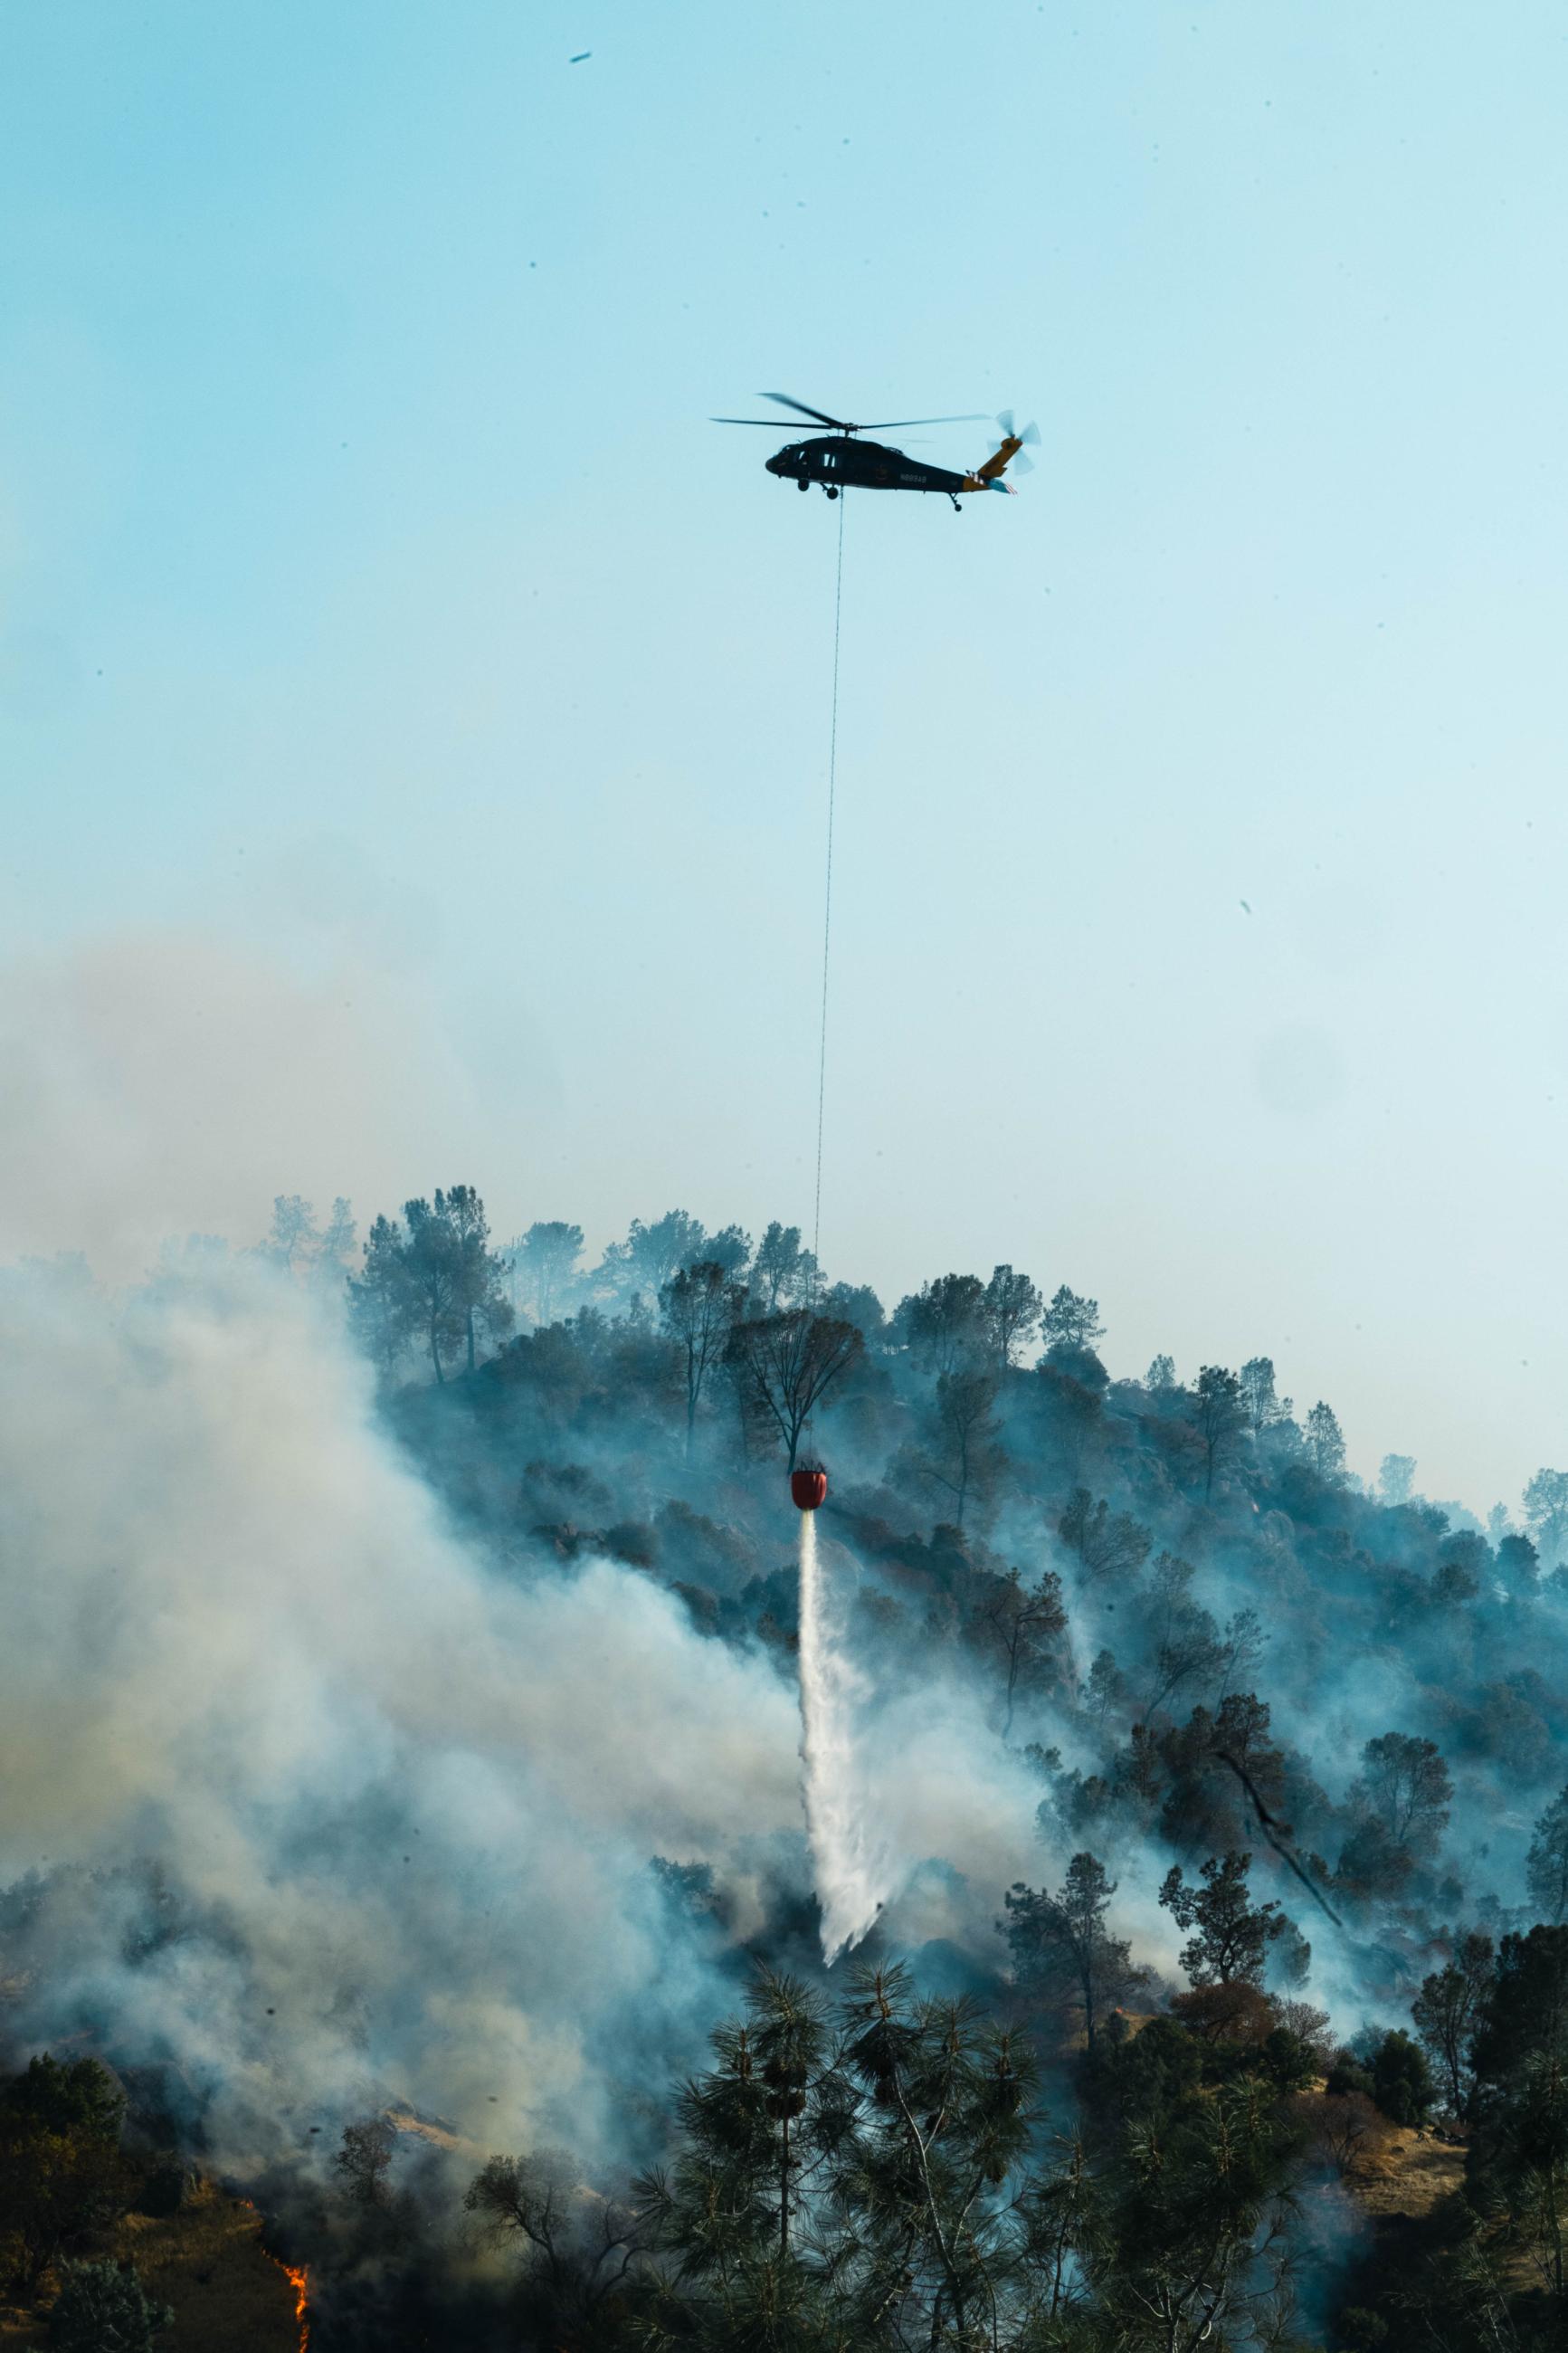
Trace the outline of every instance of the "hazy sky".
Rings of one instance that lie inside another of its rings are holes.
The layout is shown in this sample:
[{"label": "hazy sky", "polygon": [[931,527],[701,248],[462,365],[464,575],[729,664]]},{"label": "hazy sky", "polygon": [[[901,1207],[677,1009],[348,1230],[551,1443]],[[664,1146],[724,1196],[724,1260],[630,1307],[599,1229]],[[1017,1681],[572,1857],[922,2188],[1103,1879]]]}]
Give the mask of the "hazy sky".
[{"label": "hazy sky", "polygon": [[[454,1178],[479,1182],[501,1229],[567,1214],[598,1240],[677,1201],[710,1220],[809,1219],[835,510],[763,472],[770,438],[710,426],[772,386],[859,416],[1015,407],[1040,421],[1039,467],[1015,501],[850,498],[824,1259],[885,1291],[1003,1259],[1100,1297],[1117,1369],[1272,1354],[1299,1404],[1330,1398],[1366,1472],[1392,1447],[1420,1458],[1419,1485],[1485,1506],[1568,1451],[1563,1184],[1568,1046],[1563,923],[1567,20],[1559,5],[1117,0],[973,8],[676,0],[12,3],[0,16],[0,667],[5,703],[0,1062],[10,1099],[9,1244],[141,1250],[159,1226],[259,1232],[273,1191],[351,1192],[362,1216]],[[988,428],[936,428],[931,456],[973,463]]]}]

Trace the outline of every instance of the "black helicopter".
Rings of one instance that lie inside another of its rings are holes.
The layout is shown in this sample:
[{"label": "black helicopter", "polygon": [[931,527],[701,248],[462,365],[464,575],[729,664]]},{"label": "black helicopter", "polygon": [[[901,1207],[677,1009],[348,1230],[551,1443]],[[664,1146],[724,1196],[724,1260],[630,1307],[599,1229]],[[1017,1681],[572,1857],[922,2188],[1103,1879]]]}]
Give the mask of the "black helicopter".
[{"label": "black helicopter", "polygon": [[[828,499],[837,499],[844,487],[947,494],[958,512],[962,494],[992,491],[1011,492],[1015,486],[1003,479],[1006,467],[1016,459],[1018,472],[1030,470],[1031,460],[1020,454],[1026,443],[1037,443],[1039,436],[1034,424],[1016,433],[1010,412],[996,418],[1005,438],[988,459],[972,472],[961,473],[925,463],[892,447],[857,439],[861,433],[915,425],[985,421],[975,416],[879,421],[865,426],[837,418],[786,396],[769,392],[761,396],[832,428],[833,438],[822,437],[789,445],[766,460],[768,471],[795,481],[803,493],[815,482],[822,484]],[[775,420],[717,417],[710,421],[777,429]]]}]

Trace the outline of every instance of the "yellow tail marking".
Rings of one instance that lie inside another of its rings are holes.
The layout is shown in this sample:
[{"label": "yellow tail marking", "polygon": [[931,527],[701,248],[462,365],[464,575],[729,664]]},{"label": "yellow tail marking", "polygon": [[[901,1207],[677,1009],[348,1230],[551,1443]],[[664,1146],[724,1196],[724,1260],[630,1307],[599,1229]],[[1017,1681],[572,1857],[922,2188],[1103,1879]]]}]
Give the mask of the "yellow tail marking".
[{"label": "yellow tail marking", "polygon": [[975,480],[984,482],[1000,477],[1012,459],[1023,446],[1022,438],[1005,438],[992,457],[976,470]]}]

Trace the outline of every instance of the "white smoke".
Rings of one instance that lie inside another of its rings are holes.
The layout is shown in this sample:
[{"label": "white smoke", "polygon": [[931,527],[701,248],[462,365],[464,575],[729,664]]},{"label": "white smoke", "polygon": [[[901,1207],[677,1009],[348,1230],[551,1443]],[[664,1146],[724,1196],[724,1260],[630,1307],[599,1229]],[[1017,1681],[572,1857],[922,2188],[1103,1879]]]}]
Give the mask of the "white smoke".
[{"label": "white smoke", "polygon": [[[757,1928],[756,1890],[803,1868],[795,1704],[773,1658],[700,1637],[671,1594],[620,1565],[497,1568],[459,1538],[377,1427],[369,1376],[319,1304],[262,1262],[208,1253],[133,1292],[105,1295],[69,1267],[0,1275],[0,1887],[39,1872],[42,1890],[8,1902],[10,1925],[29,1909],[24,1981],[0,1984],[0,2029],[15,2050],[85,2035],[122,2062],[168,2062],[218,2159],[239,2173],[331,2147],[345,2116],[400,2100],[489,2147],[563,2140],[586,2157],[626,2151],[629,2116],[656,2114],[738,1991],[719,1933],[677,1917],[647,1867],[653,1854],[713,1864],[740,1935]],[[1031,1820],[1039,1790],[962,1690],[879,1696],[847,1660],[817,1573],[812,1514],[801,1514],[807,1817],[829,1954],[864,1935],[882,1905],[893,1942],[953,1936],[997,1960],[991,1925],[1001,1889],[1037,1856]]]},{"label": "white smoke", "polygon": [[[0,1256],[85,1251],[100,1273],[132,1279],[153,1261],[166,1236],[195,1231],[249,1241],[264,1229],[271,1194],[299,1189],[323,1206],[336,1193],[388,1209],[449,1174],[500,1166],[526,1184],[534,1145],[513,1125],[512,1090],[497,1090],[442,1028],[418,972],[390,972],[358,938],[331,942],[325,955],[292,964],[208,932],[161,930],[113,934],[58,953],[0,962],[0,1111],[6,1140],[5,1183],[0,1190]],[[508,1057],[515,1089],[525,1093],[531,1077],[527,1054],[521,1067]],[[442,1166],[431,1173],[430,1138],[442,1138]]]},{"label": "white smoke", "polygon": [[[8,2026],[32,2042],[97,2023],[127,2058],[174,2055],[200,2095],[209,2131],[228,2162],[251,2165],[278,2153],[276,2139],[375,2099],[403,2098],[473,2133],[554,2134],[590,2147],[612,2130],[604,2107],[612,2079],[688,2058],[731,1995],[683,1940],[647,1867],[654,1852],[733,1868],[799,1821],[790,1694],[769,1663],[695,1634],[678,1603],[644,1577],[604,1563],[508,1584],[470,1555],[375,1430],[367,1377],[310,1303],[257,1265],[218,1262],[208,1280],[168,1282],[115,1303],[48,1274],[7,1277],[0,1295],[0,1591],[8,1637],[0,1653],[0,1880],[43,1869],[53,1887]],[[166,1943],[132,1866],[154,1866],[171,1889]]]}]

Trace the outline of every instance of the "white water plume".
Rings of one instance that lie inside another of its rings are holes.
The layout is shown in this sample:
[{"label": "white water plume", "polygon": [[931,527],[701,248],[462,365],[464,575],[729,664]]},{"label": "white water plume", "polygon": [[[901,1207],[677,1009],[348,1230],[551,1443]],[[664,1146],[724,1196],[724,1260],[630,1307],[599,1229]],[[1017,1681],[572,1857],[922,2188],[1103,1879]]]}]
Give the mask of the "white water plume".
[{"label": "white water plume", "polygon": [[799,1590],[799,1653],[805,1814],[818,1900],[825,1957],[829,1963],[867,1934],[892,1888],[892,1868],[884,1842],[872,1843],[868,1832],[870,1811],[855,1733],[856,1713],[868,1697],[867,1687],[832,1624],[817,1548],[815,1511],[800,1513]]}]

